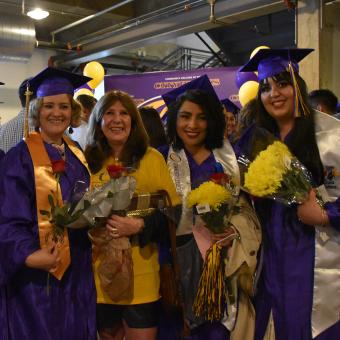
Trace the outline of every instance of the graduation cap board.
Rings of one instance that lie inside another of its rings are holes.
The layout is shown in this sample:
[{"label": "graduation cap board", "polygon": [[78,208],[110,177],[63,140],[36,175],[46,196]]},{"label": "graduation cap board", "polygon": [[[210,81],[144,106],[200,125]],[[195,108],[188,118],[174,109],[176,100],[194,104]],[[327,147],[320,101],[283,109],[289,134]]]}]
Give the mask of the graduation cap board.
[{"label": "graduation cap board", "polygon": [[240,70],[240,72],[258,71],[258,77],[259,81],[273,76],[284,71],[288,71],[290,63],[294,69],[298,72],[298,63],[314,50],[313,49],[305,48],[297,48],[295,49],[260,49]]},{"label": "graduation cap board", "polygon": [[167,106],[168,107],[174,103],[175,103],[177,99],[187,91],[190,90],[201,90],[206,92],[211,95],[213,99],[214,99],[218,102],[221,102],[220,101],[207,75],[203,75],[181,86],[166,93],[162,95],[162,97],[164,101]]},{"label": "graduation cap board", "polygon": [[75,89],[86,83],[92,79],[92,78],[81,75],[58,69],[54,68],[48,67],[29,80],[29,90],[36,92],[37,97],[42,97],[55,95],[62,94],[70,94],[73,96]]},{"label": "graduation cap board", "polygon": [[230,112],[234,114],[236,114],[240,111],[239,107],[230,100],[227,98],[222,100],[221,99],[221,103],[224,105],[228,112]]}]

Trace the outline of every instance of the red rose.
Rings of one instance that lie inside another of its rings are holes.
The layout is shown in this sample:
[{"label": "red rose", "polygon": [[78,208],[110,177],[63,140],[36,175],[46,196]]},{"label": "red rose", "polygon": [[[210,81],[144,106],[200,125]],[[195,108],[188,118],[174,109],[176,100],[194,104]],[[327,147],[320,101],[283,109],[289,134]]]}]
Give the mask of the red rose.
[{"label": "red rose", "polygon": [[52,165],[52,172],[55,174],[60,174],[64,172],[65,170],[65,161],[62,159],[58,160],[53,160],[51,161]]},{"label": "red rose", "polygon": [[230,181],[230,177],[227,174],[223,173],[215,173],[211,175],[210,180],[220,185],[224,185]]},{"label": "red rose", "polygon": [[125,168],[120,164],[112,164],[108,166],[107,165],[107,170],[111,178],[117,178],[121,177],[123,172],[124,172]]}]

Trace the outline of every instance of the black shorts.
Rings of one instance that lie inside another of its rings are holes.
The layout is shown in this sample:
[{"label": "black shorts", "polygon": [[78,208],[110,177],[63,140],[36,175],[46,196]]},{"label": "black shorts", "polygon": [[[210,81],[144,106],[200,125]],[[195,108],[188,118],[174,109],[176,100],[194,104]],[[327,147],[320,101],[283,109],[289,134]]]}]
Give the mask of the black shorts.
[{"label": "black shorts", "polygon": [[141,304],[129,305],[120,305],[102,304],[98,304],[96,309],[97,313],[97,327],[98,331],[114,328],[118,324],[123,320],[125,321],[127,325],[131,328],[148,328],[157,327],[158,323],[159,307],[159,301],[154,302]]}]

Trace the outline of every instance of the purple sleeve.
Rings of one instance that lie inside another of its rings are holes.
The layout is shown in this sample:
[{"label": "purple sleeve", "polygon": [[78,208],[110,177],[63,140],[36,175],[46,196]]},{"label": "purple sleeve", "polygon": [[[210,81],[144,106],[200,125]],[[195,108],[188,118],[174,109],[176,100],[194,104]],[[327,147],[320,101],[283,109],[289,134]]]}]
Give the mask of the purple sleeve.
[{"label": "purple sleeve", "polygon": [[36,207],[33,170],[31,160],[25,143],[21,142],[9,151],[3,159],[1,163],[0,194],[0,285],[4,284],[23,266],[28,255],[39,249],[39,243],[37,231]]},{"label": "purple sleeve", "polygon": [[168,145],[165,145],[161,146],[157,149],[163,156],[166,162],[167,162],[168,155],[169,151],[169,147]]},{"label": "purple sleeve", "polygon": [[336,230],[340,231],[340,198],[339,198],[334,202],[329,202],[325,204],[325,208],[330,221],[330,225],[336,229]]}]

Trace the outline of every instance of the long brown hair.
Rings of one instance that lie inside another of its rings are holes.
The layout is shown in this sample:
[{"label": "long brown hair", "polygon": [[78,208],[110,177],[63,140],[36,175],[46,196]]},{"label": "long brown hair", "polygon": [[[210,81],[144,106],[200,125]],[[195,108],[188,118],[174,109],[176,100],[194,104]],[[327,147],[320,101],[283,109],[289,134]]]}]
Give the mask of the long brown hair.
[{"label": "long brown hair", "polygon": [[135,168],[139,167],[139,162],[146,152],[148,145],[148,137],[141,119],[140,114],[132,98],[125,92],[115,90],[106,93],[97,103],[94,108],[90,117],[87,138],[87,145],[85,151],[85,156],[89,165],[91,172],[94,173],[98,172],[102,167],[106,159],[111,155],[112,151],[104,134],[101,127],[102,119],[105,113],[115,102],[119,101],[124,107],[130,116],[131,118],[131,132],[123,148],[120,161],[122,161],[125,166],[131,166]]}]

